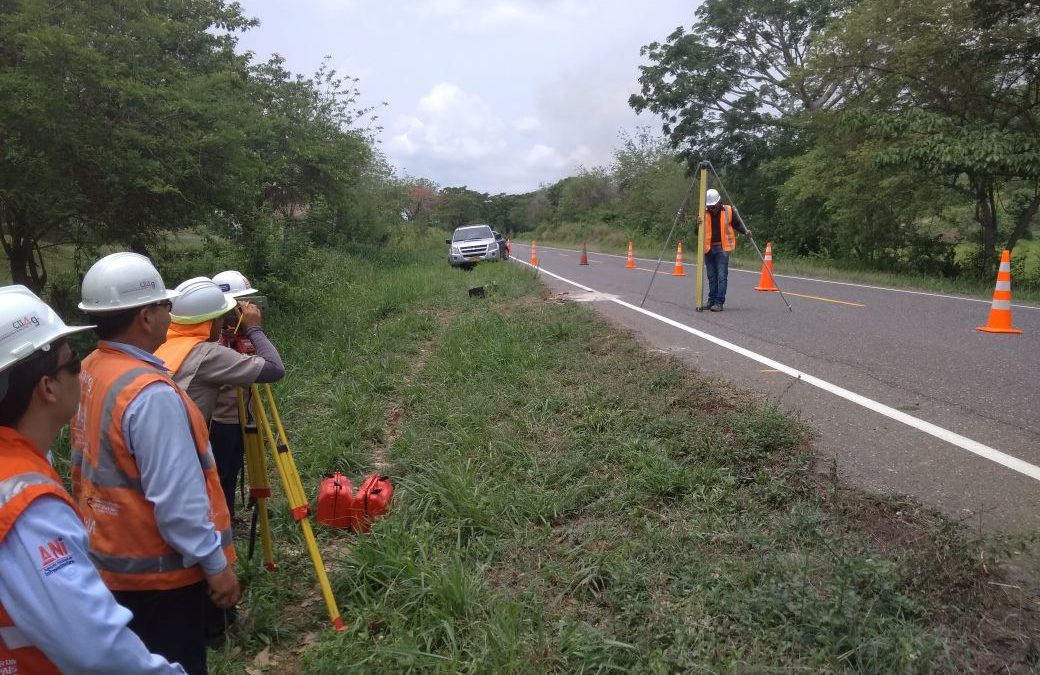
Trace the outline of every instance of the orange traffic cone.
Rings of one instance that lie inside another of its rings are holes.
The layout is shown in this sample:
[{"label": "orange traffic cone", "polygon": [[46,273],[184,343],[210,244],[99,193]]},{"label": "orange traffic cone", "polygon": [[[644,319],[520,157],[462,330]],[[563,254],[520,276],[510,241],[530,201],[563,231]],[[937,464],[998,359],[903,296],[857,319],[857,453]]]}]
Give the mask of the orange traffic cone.
[{"label": "orange traffic cone", "polygon": [[994,333],[1022,334],[1021,330],[1012,328],[1010,251],[1004,249],[1002,253],[987,326],[977,327],[977,330]]},{"label": "orange traffic cone", "polygon": [[589,265],[587,254],[586,244],[583,242],[582,252],[579,264],[585,266]]},{"label": "orange traffic cone", "polygon": [[538,266],[539,263],[537,258],[536,247],[536,241],[532,240],[531,250],[530,263],[533,266]]},{"label": "orange traffic cone", "polygon": [[770,291],[774,292],[778,291],[773,279],[773,263],[771,242],[767,242],[763,265],[760,276],[759,284],[755,288],[756,291]]},{"label": "orange traffic cone", "polygon": [[633,255],[633,243],[630,241],[628,244],[628,250],[627,257],[626,268],[634,268],[636,267]]},{"label": "orange traffic cone", "polygon": [[678,243],[675,266],[673,272],[673,276],[686,276],[683,267],[682,244],[681,242]]}]

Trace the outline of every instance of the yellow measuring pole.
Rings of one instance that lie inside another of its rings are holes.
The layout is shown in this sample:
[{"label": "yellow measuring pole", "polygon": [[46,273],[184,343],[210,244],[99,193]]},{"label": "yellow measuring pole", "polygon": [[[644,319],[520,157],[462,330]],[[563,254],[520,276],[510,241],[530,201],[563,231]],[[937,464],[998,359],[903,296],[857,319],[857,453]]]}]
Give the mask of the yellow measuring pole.
[{"label": "yellow measuring pole", "polygon": [[258,425],[262,441],[266,443],[271,452],[294,519],[300,524],[325,603],[334,628],[339,631],[345,630],[345,626],[337,606],[320,552],[317,546],[309,516],[309,507],[288,443],[269,385],[265,385],[265,392],[268,396],[274,418],[278,424],[278,443],[256,384],[250,386]]},{"label": "yellow measuring pole", "polygon": [[704,254],[705,230],[707,225],[704,221],[705,209],[705,198],[707,179],[707,168],[702,164],[699,169],[699,187],[697,220],[698,224],[697,265],[698,274],[696,282],[696,300],[695,311],[700,311],[704,303]]}]

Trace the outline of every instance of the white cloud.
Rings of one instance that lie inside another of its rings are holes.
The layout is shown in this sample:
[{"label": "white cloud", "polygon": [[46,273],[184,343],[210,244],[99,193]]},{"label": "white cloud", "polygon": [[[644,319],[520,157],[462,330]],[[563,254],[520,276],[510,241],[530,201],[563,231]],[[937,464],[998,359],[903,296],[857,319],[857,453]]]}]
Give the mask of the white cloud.
[{"label": "white cloud", "polygon": [[609,165],[619,130],[660,123],[649,116],[637,119],[627,104],[628,96],[638,90],[639,48],[692,21],[697,0],[659,0],[641,4],[623,0],[396,0],[382,4],[357,0],[314,0],[288,4],[282,0],[241,0],[247,14],[259,17],[263,26],[242,36],[240,44],[263,58],[276,51],[285,55],[290,69],[310,75],[329,53],[339,73],[361,78],[359,106],[389,102],[381,132],[382,149],[401,173],[431,178],[443,186],[467,185],[486,192],[528,191],[573,173],[580,167]]},{"label": "white cloud", "polygon": [[565,166],[566,161],[554,147],[549,146],[542,144],[536,144],[527,152],[524,158],[525,165],[534,169],[543,168],[561,169]]},{"label": "white cloud", "polygon": [[426,155],[445,162],[457,163],[481,159],[506,148],[504,133],[507,127],[479,95],[464,91],[455,84],[443,82],[436,85],[418,101],[416,115],[399,116],[393,125],[388,150],[409,156]]},{"label": "white cloud", "polygon": [[521,133],[528,133],[536,131],[541,128],[541,124],[537,117],[531,116],[526,116],[517,119],[512,122],[512,128]]}]

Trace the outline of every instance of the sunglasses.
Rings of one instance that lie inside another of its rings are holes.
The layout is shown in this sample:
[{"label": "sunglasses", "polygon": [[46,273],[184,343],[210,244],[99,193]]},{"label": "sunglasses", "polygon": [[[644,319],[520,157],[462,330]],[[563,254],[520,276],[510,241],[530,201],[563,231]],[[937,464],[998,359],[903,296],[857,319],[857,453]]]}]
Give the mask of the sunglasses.
[{"label": "sunglasses", "polygon": [[170,300],[159,301],[151,304],[151,306],[164,307],[168,308],[168,309],[172,308],[173,302]]},{"label": "sunglasses", "polygon": [[49,376],[53,377],[57,376],[60,372],[67,370],[74,375],[78,375],[81,370],[81,360],[78,354],[72,349],[70,358],[63,363],[57,365],[53,371]]}]

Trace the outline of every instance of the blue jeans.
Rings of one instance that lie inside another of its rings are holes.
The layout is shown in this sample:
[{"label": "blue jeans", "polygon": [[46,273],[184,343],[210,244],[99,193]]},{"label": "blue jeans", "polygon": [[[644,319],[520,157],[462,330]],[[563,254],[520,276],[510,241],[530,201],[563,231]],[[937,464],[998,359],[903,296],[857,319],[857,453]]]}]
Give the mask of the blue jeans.
[{"label": "blue jeans", "polygon": [[722,248],[721,244],[713,244],[704,257],[705,267],[707,275],[709,288],[708,305],[724,305],[726,296],[728,276],[728,262],[729,254]]}]

